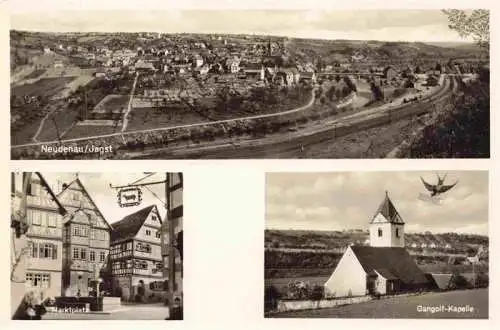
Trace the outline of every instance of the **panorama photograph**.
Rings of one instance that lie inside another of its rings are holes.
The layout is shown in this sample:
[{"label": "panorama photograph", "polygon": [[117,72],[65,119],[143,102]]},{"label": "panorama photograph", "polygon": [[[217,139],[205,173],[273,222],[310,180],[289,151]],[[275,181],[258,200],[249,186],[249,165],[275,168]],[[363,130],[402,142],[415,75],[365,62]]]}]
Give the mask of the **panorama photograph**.
[{"label": "panorama photograph", "polygon": [[177,159],[286,158],[490,158],[489,74],[489,10],[458,10],[156,10],[30,11],[26,8],[11,13],[10,48],[11,159]]},{"label": "panorama photograph", "polygon": [[10,280],[11,316],[13,320],[183,320],[183,177],[182,173],[119,173],[11,172],[11,273]]},{"label": "panorama photograph", "polygon": [[266,198],[264,270],[264,317],[269,318],[338,318],[487,319],[489,314],[489,237],[488,232],[489,176],[487,171],[414,172],[388,172],[273,173],[266,173]]}]

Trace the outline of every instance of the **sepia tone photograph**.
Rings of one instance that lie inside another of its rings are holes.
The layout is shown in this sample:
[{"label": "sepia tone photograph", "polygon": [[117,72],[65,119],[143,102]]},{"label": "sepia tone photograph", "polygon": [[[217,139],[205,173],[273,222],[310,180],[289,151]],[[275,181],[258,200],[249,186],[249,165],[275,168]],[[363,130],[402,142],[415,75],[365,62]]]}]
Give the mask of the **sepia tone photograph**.
[{"label": "sepia tone photograph", "polygon": [[387,158],[490,158],[489,53],[489,10],[385,10],[162,10],[153,11],[119,10],[16,12],[11,14],[10,49],[11,159],[264,159]]},{"label": "sepia tone photograph", "polygon": [[11,172],[11,270],[10,274],[11,300],[11,315],[14,320],[183,320],[183,266],[183,173],[67,173]]},{"label": "sepia tone photograph", "polygon": [[489,200],[489,175],[487,171],[390,172],[273,173],[266,173],[266,187],[264,311],[266,318],[371,318],[488,319],[489,258],[488,212]]}]

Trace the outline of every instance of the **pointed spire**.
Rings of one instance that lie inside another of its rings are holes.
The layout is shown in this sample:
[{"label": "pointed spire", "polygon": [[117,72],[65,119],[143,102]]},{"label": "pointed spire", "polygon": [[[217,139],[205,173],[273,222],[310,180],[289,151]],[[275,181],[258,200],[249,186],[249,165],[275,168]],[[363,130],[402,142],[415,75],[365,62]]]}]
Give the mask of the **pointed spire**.
[{"label": "pointed spire", "polygon": [[396,222],[399,223],[403,223],[402,219],[391,200],[388,195],[388,191],[386,189],[385,192],[385,197],[374,216],[373,215],[372,222],[378,214],[382,214],[387,220],[388,222],[392,223]]}]

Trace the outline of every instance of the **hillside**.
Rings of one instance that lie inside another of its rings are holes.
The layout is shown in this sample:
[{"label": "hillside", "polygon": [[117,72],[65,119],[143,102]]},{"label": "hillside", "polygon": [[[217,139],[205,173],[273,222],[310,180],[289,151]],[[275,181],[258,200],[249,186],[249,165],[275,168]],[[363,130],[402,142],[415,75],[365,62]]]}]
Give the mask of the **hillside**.
[{"label": "hillside", "polygon": [[[368,231],[358,230],[344,231],[305,231],[283,230],[265,230],[265,272],[266,278],[276,278],[306,276],[324,276],[330,274],[349,245],[353,244],[360,245],[370,244]],[[480,257],[482,270],[486,270],[488,266],[488,250],[489,240],[487,236],[451,233],[435,234],[428,232],[422,233],[405,234],[405,241],[407,249],[421,268],[426,271],[433,272],[450,272],[454,271],[471,272],[471,266],[466,257],[475,256],[480,246],[484,252]]]}]

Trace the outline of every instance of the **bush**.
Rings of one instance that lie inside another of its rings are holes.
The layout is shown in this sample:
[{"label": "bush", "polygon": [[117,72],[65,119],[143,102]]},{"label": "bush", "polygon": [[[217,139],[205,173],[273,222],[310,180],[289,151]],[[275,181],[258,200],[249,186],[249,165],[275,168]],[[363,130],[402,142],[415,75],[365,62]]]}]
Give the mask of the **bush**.
[{"label": "bush", "polygon": [[450,289],[456,289],[454,290],[461,289],[465,289],[469,287],[469,283],[467,279],[462,275],[459,273],[457,272],[453,274],[450,280],[450,286],[449,284]]},{"label": "bush", "polygon": [[310,296],[309,298],[312,300],[320,300],[324,298],[325,290],[324,292],[324,287],[320,285],[315,285],[311,291]]},{"label": "bush", "polygon": [[474,287],[479,288],[487,288],[489,285],[489,276],[483,272],[479,272],[481,273],[476,274],[474,281]]}]

